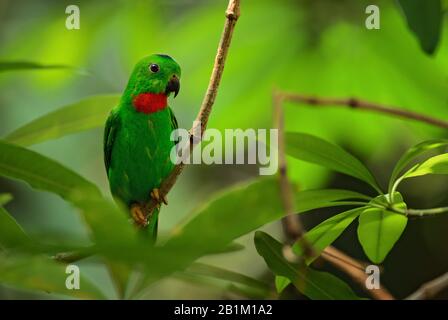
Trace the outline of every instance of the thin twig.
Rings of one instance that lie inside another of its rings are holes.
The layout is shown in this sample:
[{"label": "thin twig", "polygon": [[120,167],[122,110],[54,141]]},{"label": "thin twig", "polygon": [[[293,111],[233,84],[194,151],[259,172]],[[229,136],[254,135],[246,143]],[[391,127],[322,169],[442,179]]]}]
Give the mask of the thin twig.
[{"label": "thin twig", "polygon": [[[193,137],[190,142],[190,150],[196,146],[201,140],[207,125],[208,121],[215,99],[217,95],[225,64],[226,59],[232,38],[233,32],[237,21],[240,15],[240,0],[230,0],[225,15],[226,15],[226,19],[220,42],[217,51],[213,69],[207,90],[203,100],[198,114],[195,123],[190,131],[191,133],[200,132],[200,137]],[[180,164],[176,165],[170,174],[162,183],[159,188],[160,197],[162,198],[167,195],[176,182],[178,177],[184,169],[184,164],[182,161]],[[153,198],[145,205],[144,210],[147,216],[149,217],[158,204]],[[198,126],[200,126],[200,131],[198,130]]]},{"label": "thin twig", "polygon": [[417,300],[430,299],[436,296],[442,291],[447,288],[448,288],[448,272],[439,277],[424,284],[415,292],[405,299],[410,300]]},{"label": "thin twig", "polygon": [[[274,121],[273,126],[278,129],[278,155],[279,181],[282,201],[284,210],[287,214],[282,220],[283,229],[286,236],[287,242],[292,242],[298,239],[303,239],[304,231],[303,226],[294,214],[294,205],[292,188],[287,176],[287,170],[284,133],[284,119],[281,100],[277,95],[273,95],[273,105]],[[303,247],[305,248],[305,254],[311,256],[312,254],[312,247],[307,243],[303,243]]]},{"label": "thin twig", "polygon": [[419,217],[431,215],[436,215],[448,212],[448,207],[438,207],[440,208],[422,209],[409,209],[405,210],[405,214],[409,216],[417,216]]},{"label": "thin twig", "polygon": [[[294,212],[294,203],[292,187],[287,175],[287,168],[285,147],[284,134],[283,103],[285,100],[285,95],[274,90],[273,97],[274,119],[274,125],[278,130],[279,181],[283,206],[287,215],[283,220],[283,227],[288,243],[292,243],[299,241],[304,250],[304,254],[307,258],[313,256],[314,249],[311,244],[307,242],[304,236],[305,230],[302,225],[298,216]],[[335,267],[348,275],[374,298],[382,300],[391,300],[395,298],[383,287],[371,290],[367,289],[366,284],[367,276],[364,269],[367,265],[359,262],[333,247],[329,245],[322,253],[320,257]]]},{"label": "thin twig", "polygon": [[90,256],[94,253],[93,249],[91,250],[78,251],[66,252],[58,253],[52,257],[55,260],[59,262],[66,263],[72,263],[81,260]]},{"label": "thin twig", "polygon": [[328,98],[284,92],[278,92],[275,94],[279,95],[281,100],[297,103],[310,105],[318,107],[345,107],[390,115],[396,117],[404,118],[414,120],[441,128],[448,129],[448,121],[446,121],[431,117],[426,115],[411,111],[391,106],[387,106],[354,98]]}]

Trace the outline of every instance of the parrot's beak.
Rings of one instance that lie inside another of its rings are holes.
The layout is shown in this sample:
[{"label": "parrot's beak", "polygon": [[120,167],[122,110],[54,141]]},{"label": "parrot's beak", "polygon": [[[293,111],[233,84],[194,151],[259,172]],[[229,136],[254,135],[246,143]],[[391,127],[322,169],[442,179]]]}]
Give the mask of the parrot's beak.
[{"label": "parrot's beak", "polygon": [[175,75],[173,75],[169,81],[166,87],[165,91],[165,95],[167,95],[167,96],[172,92],[174,92],[174,96],[175,98],[178,94],[180,89],[180,83],[179,78]]}]

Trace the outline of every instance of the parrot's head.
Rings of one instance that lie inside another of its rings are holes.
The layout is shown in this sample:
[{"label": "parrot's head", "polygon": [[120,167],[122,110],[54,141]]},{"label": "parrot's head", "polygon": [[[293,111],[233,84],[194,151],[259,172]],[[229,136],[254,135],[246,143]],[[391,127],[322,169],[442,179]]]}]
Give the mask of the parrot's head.
[{"label": "parrot's head", "polygon": [[168,55],[160,54],[155,54],[146,57],[138,62],[133,71],[127,87],[124,96],[139,112],[150,113],[164,109],[167,105],[167,99],[173,92],[175,98],[180,91],[180,81],[181,71],[180,67],[176,61]]}]

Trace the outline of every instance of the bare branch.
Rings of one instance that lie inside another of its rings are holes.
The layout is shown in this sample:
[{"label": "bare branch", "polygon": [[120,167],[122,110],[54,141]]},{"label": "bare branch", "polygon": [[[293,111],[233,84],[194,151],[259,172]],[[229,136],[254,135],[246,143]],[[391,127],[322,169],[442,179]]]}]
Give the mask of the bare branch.
[{"label": "bare branch", "polygon": [[424,284],[415,292],[405,299],[410,300],[418,300],[429,299],[433,298],[442,291],[447,288],[448,288],[448,272],[439,277]]},{"label": "bare branch", "polygon": [[[200,137],[195,137],[198,139],[190,139],[191,149],[195,147],[201,140],[207,125],[210,114],[217,95],[224,68],[234,29],[237,21],[240,15],[240,0],[230,0],[226,12],[226,19],[220,42],[218,47],[212,72],[208,87],[200,108],[200,110],[196,118],[196,124],[201,126],[200,131]],[[184,163],[179,163],[162,183],[159,189],[160,195],[163,198],[169,192],[176,182],[178,177],[184,169]],[[152,200],[145,205],[144,209],[147,216],[150,216],[156,206],[158,205],[156,201]],[[189,132],[198,132],[198,128],[194,127]]]},{"label": "bare branch", "polygon": [[336,268],[348,275],[357,283],[368,293],[375,299],[382,300],[394,300],[394,297],[390,294],[386,288],[381,285],[379,289],[368,289],[366,286],[367,274],[366,276],[365,269],[366,265],[360,263],[342,252],[331,246],[328,246],[324,251],[321,256],[324,260],[332,264]]},{"label": "bare branch", "polygon": [[277,92],[277,93],[283,101],[287,101],[297,103],[306,104],[318,107],[345,107],[385,114],[392,116],[413,120],[439,127],[441,128],[448,129],[448,122],[422,114],[400,108],[378,104],[354,98],[327,98],[284,92]]},{"label": "bare branch", "polygon": [[[292,187],[287,176],[287,170],[284,133],[284,117],[282,107],[282,101],[280,97],[274,94],[273,97],[273,105],[274,121],[273,126],[278,129],[278,133],[279,177],[279,182],[283,206],[283,208],[287,214],[282,220],[283,229],[286,236],[286,240],[291,244],[298,239],[303,239],[304,231],[303,227],[298,218],[293,214],[295,210],[294,205]],[[305,248],[305,254],[311,257],[313,249],[308,243],[303,243],[303,247]]]}]

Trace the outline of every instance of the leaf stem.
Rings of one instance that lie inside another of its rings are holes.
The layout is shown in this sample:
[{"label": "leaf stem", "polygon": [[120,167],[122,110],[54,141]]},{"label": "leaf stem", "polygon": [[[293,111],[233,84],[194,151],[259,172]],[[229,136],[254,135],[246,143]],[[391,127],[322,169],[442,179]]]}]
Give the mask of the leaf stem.
[{"label": "leaf stem", "polygon": [[448,213],[448,207],[437,207],[439,208],[423,209],[408,209],[401,213],[407,214],[405,215],[409,216],[419,216],[417,217],[432,215],[436,215],[446,213]]}]

